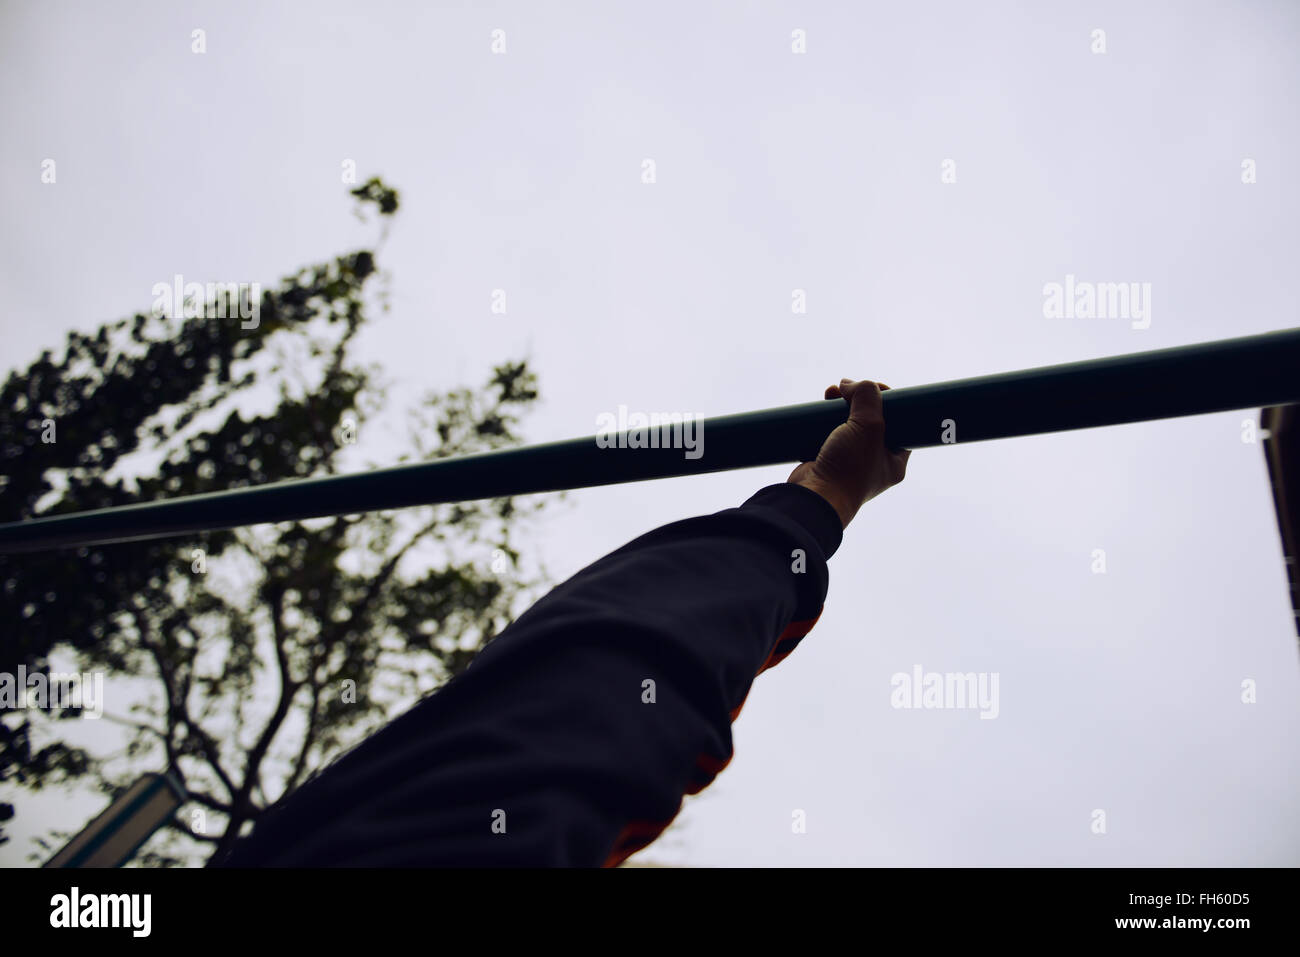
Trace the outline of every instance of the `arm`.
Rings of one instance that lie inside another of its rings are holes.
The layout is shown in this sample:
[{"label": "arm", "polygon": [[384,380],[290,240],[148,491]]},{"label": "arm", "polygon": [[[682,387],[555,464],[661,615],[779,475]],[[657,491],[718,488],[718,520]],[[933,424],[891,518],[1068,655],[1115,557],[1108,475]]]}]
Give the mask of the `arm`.
[{"label": "arm", "polygon": [[[828,438],[823,455],[787,483],[764,488],[740,507],[663,526],[609,554],[550,592],[485,648],[465,672],[361,744],[306,784],[234,851],[226,863],[240,865],[614,865],[656,838],[679,811],[683,795],[705,788],[732,757],[731,725],[756,675],[788,655],[817,620],[827,589],[826,561],[840,544],[845,512],[863,490],[859,477],[863,442],[872,441],[865,404],[853,391],[874,383],[848,386],[852,418]],[[840,476],[847,462],[853,483]]]}]

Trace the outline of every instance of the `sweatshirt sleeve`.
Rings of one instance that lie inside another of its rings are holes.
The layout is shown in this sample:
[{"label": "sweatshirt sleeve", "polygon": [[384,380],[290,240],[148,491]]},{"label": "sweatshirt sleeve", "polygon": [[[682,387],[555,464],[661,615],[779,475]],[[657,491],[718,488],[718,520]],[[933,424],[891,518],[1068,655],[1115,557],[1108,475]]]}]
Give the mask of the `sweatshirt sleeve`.
[{"label": "sweatshirt sleeve", "polygon": [[705,788],[732,758],[731,723],[739,713],[755,677],[787,656],[817,622],[828,587],[826,561],[840,545],[842,529],[834,509],[813,491],[788,483],[764,487],[739,507],[662,526],[621,547],[554,588],[483,649],[464,672],[324,769],[270,814],[221,862],[229,866],[614,866],[658,837],[680,810],[683,796]]}]

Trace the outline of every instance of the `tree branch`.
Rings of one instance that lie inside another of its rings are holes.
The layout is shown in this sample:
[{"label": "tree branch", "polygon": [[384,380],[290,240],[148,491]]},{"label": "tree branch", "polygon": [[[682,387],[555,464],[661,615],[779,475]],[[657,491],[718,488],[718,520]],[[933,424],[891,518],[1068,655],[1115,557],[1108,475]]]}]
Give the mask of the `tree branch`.
[{"label": "tree branch", "polygon": [[258,810],[252,806],[249,797],[254,787],[259,784],[261,765],[272,742],[289,711],[292,700],[298,689],[289,672],[287,645],[289,639],[282,619],[284,591],[281,586],[275,585],[268,589],[277,668],[281,686],[277,706],[247,757],[242,785],[232,796],[232,809],[227,827],[218,846],[217,855],[225,854],[238,838],[243,823],[257,814]]},{"label": "tree branch", "polygon": [[180,821],[174,817],[169,820],[165,826],[172,830],[176,831],[192,839],[207,843],[215,844],[219,842],[220,838],[214,835],[201,834],[193,831]]}]

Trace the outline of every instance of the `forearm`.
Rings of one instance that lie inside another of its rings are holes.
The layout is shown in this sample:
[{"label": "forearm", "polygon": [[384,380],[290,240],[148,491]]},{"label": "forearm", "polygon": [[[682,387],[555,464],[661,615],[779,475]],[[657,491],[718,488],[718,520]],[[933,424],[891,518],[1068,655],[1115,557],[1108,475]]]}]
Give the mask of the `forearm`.
[{"label": "forearm", "polygon": [[826,560],[840,544],[840,523],[827,503],[808,490],[785,484],[764,489],[744,506],[659,528],[589,566],[539,601],[477,656],[465,673],[378,733],[304,788],[293,810],[253,839],[244,862],[292,864],[442,864],[593,865],[616,862],[654,838],[676,814],[683,796],[707,785],[732,756],[730,726],[757,673],[789,652],[815,620],[826,592]]}]

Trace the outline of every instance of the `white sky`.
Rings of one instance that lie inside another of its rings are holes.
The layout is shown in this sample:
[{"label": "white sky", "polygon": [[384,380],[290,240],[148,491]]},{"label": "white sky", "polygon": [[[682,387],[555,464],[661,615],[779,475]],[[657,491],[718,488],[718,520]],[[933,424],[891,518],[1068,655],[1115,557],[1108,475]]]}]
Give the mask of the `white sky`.
[{"label": "white sky", "polygon": [[[375,315],[363,351],[393,378],[393,415],[424,388],[481,383],[493,362],[527,354],[540,372],[544,404],[526,424],[529,442],[593,434],[598,412],[629,408],[719,414],[807,401],[845,374],[903,386],[1296,326],[1298,9],[1292,3],[790,4],[727,3],[13,3],[0,3],[0,277],[5,367],[23,365],[67,334],[148,309],[156,281],[274,281],[300,266],[372,243],[339,179],[345,158],[401,190],[402,208],[380,260],[392,277],[393,312]],[[646,858],[693,865],[1293,865],[1300,862],[1300,671],[1282,558],[1261,447],[1240,439],[1245,412],[916,452],[907,482],[864,508],[833,561],[825,616],[796,654],[759,680],[735,728],[736,760]],[[527,544],[558,580],[654,525],[731,506],[790,471],[781,467],[578,492]],[[919,664],[929,671],[998,672],[1001,715],[891,709],[890,676]],[[1152,326],[1135,331],[1125,319],[1045,320],[1042,287],[1070,274],[1089,281],[1152,283]],[[57,185],[40,183],[42,159],[57,160]],[[16,837],[0,860],[18,864],[28,847]],[[508,315],[489,311],[494,288],[507,290]],[[790,313],[794,288],[807,289],[808,314]],[[1240,703],[1244,678],[1258,681],[1258,704]],[[491,30],[505,30],[508,53],[491,54]],[[1242,159],[1256,160],[1258,183],[1241,183]],[[206,29],[207,53],[189,52],[194,28]],[[806,30],[807,54],[791,54],[793,29]],[[1107,834],[1091,833],[1093,809],[1107,811]],[[644,158],[657,162],[657,183],[640,182]],[[958,182],[940,183],[940,163],[952,158]],[[1107,574],[1091,573],[1095,548],[1106,549]],[[1105,29],[1107,52],[1090,52],[1095,28]],[[807,833],[792,834],[793,810],[806,812]],[[366,452],[381,462],[390,448],[373,438]]]}]

